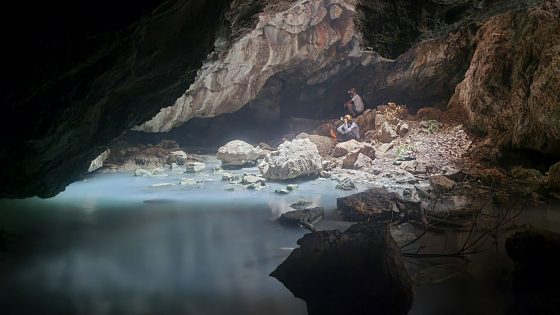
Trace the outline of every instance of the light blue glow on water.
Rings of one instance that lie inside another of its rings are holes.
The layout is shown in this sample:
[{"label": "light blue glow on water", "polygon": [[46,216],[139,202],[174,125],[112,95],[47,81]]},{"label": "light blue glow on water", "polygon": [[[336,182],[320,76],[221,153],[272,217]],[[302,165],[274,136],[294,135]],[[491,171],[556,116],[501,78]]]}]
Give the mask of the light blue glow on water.
[{"label": "light blue glow on water", "polygon": [[[303,200],[313,202],[313,206],[324,206],[328,216],[335,217],[336,198],[353,192],[336,191],[334,181],[323,179],[297,183],[299,188],[287,195],[274,194],[274,190],[284,188],[286,183],[269,183],[260,191],[249,190],[239,186],[233,191],[226,190],[229,184],[221,180],[222,173],[213,173],[210,164],[206,171],[198,174],[176,174],[158,177],[136,177],[131,174],[98,173],[71,185],[62,193],[52,199],[0,200],[0,229],[16,235],[8,244],[8,250],[0,261],[0,313],[35,314],[305,314],[305,303],[295,297],[275,279],[268,276],[289,254],[306,230],[282,227],[273,221],[282,213],[290,209],[289,204]],[[192,186],[180,186],[181,179],[194,179],[202,183]],[[330,227],[340,223],[328,219],[320,224]],[[233,173],[258,173],[257,169],[244,169]]]}]

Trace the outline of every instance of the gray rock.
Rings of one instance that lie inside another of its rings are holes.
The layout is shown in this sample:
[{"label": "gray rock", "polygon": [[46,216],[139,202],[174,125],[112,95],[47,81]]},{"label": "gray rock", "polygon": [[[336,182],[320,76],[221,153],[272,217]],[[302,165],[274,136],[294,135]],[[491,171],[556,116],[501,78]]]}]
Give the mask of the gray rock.
[{"label": "gray rock", "polygon": [[88,173],[90,173],[102,167],[105,160],[109,157],[110,153],[110,150],[108,149],[103,152],[96,158],[92,161],[88,169]]},{"label": "gray rock", "polygon": [[308,139],[302,139],[285,142],[278,147],[278,150],[268,154],[258,167],[264,178],[274,180],[283,180],[296,178],[304,175],[315,174],[322,170],[322,160],[317,149],[317,146]]},{"label": "gray rock", "polygon": [[239,175],[228,173],[223,173],[222,176],[222,181],[226,181],[230,182],[235,181],[240,181],[240,179]]},{"label": "gray rock", "polygon": [[169,154],[166,159],[166,163],[169,164],[175,163],[178,165],[185,165],[188,161],[188,157],[186,153],[184,151],[178,150],[179,151],[174,151]]},{"label": "gray rock", "polygon": [[206,166],[205,163],[199,162],[188,162],[186,165],[186,173],[195,173],[200,172],[204,170]]},{"label": "gray rock", "polygon": [[308,315],[355,314],[389,314],[402,315],[407,314],[411,307],[413,298],[412,281],[406,270],[399,247],[393,239],[387,224],[371,222],[364,222],[352,226],[343,233],[337,230],[316,232],[307,234],[296,243],[301,247],[294,250],[286,260],[272,272],[271,276],[279,280],[297,297],[306,301]]},{"label": "gray rock", "polygon": [[391,142],[398,137],[397,133],[395,132],[388,122],[383,122],[379,130],[378,135],[379,140],[384,143],[389,143]]},{"label": "gray rock", "polygon": [[241,183],[241,184],[245,185],[254,184],[259,184],[262,186],[266,185],[265,184],[265,179],[261,177],[249,174],[243,175]]},{"label": "gray rock", "polygon": [[354,169],[359,170],[367,169],[368,168],[372,166],[372,162],[374,162],[369,157],[361,153],[359,153],[355,163],[354,165]]},{"label": "gray rock", "polygon": [[396,193],[390,192],[385,188],[373,188],[366,191],[337,199],[337,207],[342,213],[343,219],[347,221],[363,221],[367,220],[380,221],[398,221],[410,218],[419,219],[422,214],[420,202],[413,201],[404,199]]},{"label": "gray rock", "polygon": [[218,149],[217,157],[222,163],[222,167],[227,168],[240,168],[246,166],[251,166],[256,165],[257,161],[261,156],[261,150],[243,141],[239,140],[234,140],[226,144]]},{"label": "gray rock", "polygon": [[305,133],[301,133],[294,138],[296,139],[308,139],[316,145],[319,153],[322,156],[326,156],[330,155],[335,147],[336,143],[336,141],[330,137],[317,135],[310,135]]},{"label": "gray rock", "polygon": [[398,125],[397,124],[397,129],[396,131],[398,135],[402,137],[402,136],[406,135],[409,131],[409,125],[403,121],[400,121]]},{"label": "gray rock", "polygon": [[184,171],[180,166],[175,163],[172,163],[170,168],[172,172],[177,173],[183,173]]},{"label": "gray rock", "polygon": [[286,189],[276,189],[274,192],[274,193],[282,195],[285,195],[290,193],[290,191]]},{"label": "gray rock", "polygon": [[442,175],[436,175],[429,178],[429,182],[433,189],[436,194],[446,193],[450,191],[454,188],[456,182]]},{"label": "gray rock", "polygon": [[324,218],[324,208],[320,207],[313,208],[303,209],[291,211],[284,213],[279,217],[277,221],[281,224],[286,225],[296,225],[294,226],[304,225],[305,226],[312,225]]},{"label": "gray rock", "polygon": [[135,176],[151,176],[152,174],[152,173],[146,170],[142,169],[137,169],[134,173]]},{"label": "gray rock", "polygon": [[355,190],[356,188],[355,183],[351,180],[353,179],[346,177],[348,178],[345,178],[338,183],[335,188],[341,190],[349,191],[351,190]]},{"label": "gray rock", "polygon": [[334,157],[341,157],[346,155],[352,152],[356,152],[357,151],[362,147],[361,143],[353,139],[348,141],[342,142],[337,144],[334,149],[333,154]]},{"label": "gray rock", "polygon": [[299,201],[295,203],[290,205],[290,208],[297,210],[301,210],[305,209],[311,205],[312,203],[313,202],[305,201]]}]

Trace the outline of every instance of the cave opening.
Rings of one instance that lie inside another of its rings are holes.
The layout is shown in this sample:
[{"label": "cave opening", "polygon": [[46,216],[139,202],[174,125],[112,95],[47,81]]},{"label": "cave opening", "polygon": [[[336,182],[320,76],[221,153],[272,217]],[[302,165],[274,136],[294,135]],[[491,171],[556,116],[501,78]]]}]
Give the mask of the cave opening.
[{"label": "cave opening", "polygon": [[[552,314],[560,310],[554,287],[560,279],[560,171],[558,51],[560,4],[553,0],[476,1],[454,0],[360,0],[356,1],[292,0],[177,0],[110,3],[104,0],[97,4],[56,2],[29,9],[24,2],[15,14],[29,17],[9,25],[21,30],[6,37],[26,52],[12,51],[7,72],[15,75],[2,94],[2,130],[6,139],[0,151],[3,166],[0,191],[0,314],[217,314],[274,315],[508,313]],[[365,113],[343,121],[349,88],[356,88],[365,103]],[[6,199],[38,195],[51,198]],[[360,137],[348,133],[360,127]],[[63,7],[75,14],[62,15]]]}]

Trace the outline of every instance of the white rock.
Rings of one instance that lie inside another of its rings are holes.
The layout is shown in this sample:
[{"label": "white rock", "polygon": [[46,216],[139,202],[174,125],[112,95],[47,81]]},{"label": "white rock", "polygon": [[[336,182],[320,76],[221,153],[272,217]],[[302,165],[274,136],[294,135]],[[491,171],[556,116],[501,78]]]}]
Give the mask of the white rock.
[{"label": "white rock", "polygon": [[188,162],[186,165],[186,172],[189,173],[195,173],[200,172],[204,170],[206,166],[205,163],[197,162]]},{"label": "white rock", "polygon": [[243,141],[239,140],[234,140],[226,144],[218,149],[217,158],[222,161],[222,166],[227,167],[241,167],[250,164],[254,164],[261,156],[261,150]]},{"label": "white rock", "polygon": [[88,173],[90,173],[102,167],[104,162],[108,157],[110,153],[110,151],[111,150],[107,149],[91,162],[90,166],[88,169]]},{"label": "white rock", "polygon": [[275,180],[282,180],[296,178],[300,176],[319,172],[322,168],[322,160],[317,149],[317,146],[308,139],[296,140],[285,142],[278,147],[278,150],[268,154],[258,167],[264,178]]}]

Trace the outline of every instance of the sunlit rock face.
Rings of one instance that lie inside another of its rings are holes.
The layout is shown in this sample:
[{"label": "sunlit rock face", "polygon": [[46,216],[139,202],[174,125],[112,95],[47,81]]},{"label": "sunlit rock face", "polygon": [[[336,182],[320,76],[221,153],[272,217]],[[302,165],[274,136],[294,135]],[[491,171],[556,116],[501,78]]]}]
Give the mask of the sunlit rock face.
[{"label": "sunlit rock face", "polygon": [[492,136],[498,144],[507,149],[521,149],[538,151],[560,158],[560,3],[556,1],[548,1],[543,4],[526,10],[511,12],[489,19],[476,33],[476,49],[464,79],[457,87],[455,94],[450,102],[450,106],[465,110],[472,125],[481,131]]},{"label": "sunlit rock face", "polygon": [[147,0],[118,2],[102,0],[94,2],[59,1],[30,9],[27,3],[14,11],[3,11],[8,18],[2,20],[2,32],[6,32],[4,50],[10,57],[2,59],[4,74],[7,81],[0,92],[2,103],[0,127],[5,140],[0,151],[0,159],[3,165],[0,177],[0,197],[52,196],[63,190],[70,183],[86,172],[92,160],[106,149],[107,144],[128,129],[145,121],[157,113],[161,107],[174,102],[192,81],[203,60],[213,48],[215,33],[230,1],[224,0],[209,1],[199,0]]},{"label": "sunlit rock face", "polygon": [[[324,73],[325,69],[351,54],[352,49],[359,51],[359,46],[354,34],[353,16],[355,7],[344,1],[305,0],[298,2],[288,10],[272,14],[261,14],[257,25],[251,32],[238,40],[231,48],[224,57],[204,65],[198,74],[197,79],[185,94],[172,106],[165,108],[151,120],[135,129],[152,132],[165,132],[194,117],[212,117],[220,114],[234,112],[254,99],[269,79],[281,71],[297,71],[311,82],[327,79],[323,76],[314,76],[319,73]],[[331,72],[338,72],[335,67]]]}]

